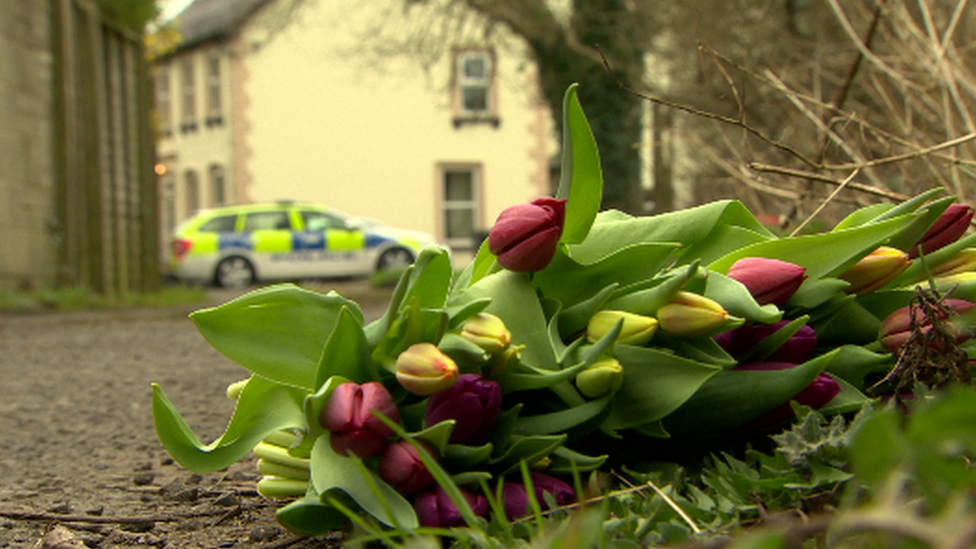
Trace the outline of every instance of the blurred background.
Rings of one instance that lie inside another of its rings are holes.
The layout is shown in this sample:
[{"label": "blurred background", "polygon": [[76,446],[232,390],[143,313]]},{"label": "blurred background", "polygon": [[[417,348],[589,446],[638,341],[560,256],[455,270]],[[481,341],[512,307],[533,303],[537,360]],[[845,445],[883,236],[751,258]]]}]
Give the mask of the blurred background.
[{"label": "blurred background", "polygon": [[[0,3],[0,292],[34,292],[54,288],[80,288],[106,296],[157,292],[164,284],[173,229],[203,208],[289,199],[317,204],[435,236],[463,265],[502,209],[552,192],[560,177],[562,96],[574,82],[600,149],[605,188],[604,206],[637,215],[661,213],[719,199],[738,199],[775,231],[823,230],[852,209],[880,201],[898,201],[935,185],[969,203],[976,193],[976,10],[965,0],[684,0],[37,0]],[[829,207],[808,218],[832,194]]]}]

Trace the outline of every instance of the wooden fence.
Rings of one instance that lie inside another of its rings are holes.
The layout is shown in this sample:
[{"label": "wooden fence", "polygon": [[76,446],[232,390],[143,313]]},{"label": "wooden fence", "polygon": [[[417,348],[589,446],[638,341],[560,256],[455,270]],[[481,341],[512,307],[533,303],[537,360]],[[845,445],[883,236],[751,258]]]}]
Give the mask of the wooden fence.
[{"label": "wooden fence", "polygon": [[160,283],[159,266],[158,195],[154,171],[155,153],[150,119],[152,88],[140,36],[108,25],[102,18],[96,4],[90,0],[50,0],[52,18],[54,191],[58,265],[56,277],[59,285],[80,285],[108,295],[158,290]]}]

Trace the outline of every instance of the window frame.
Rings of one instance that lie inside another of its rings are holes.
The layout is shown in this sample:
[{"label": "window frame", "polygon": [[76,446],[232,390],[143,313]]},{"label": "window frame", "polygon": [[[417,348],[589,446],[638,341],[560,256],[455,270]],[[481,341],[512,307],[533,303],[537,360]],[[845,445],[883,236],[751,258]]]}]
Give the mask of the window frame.
[{"label": "window frame", "polygon": [[162,65],[158,67],[156,75],[156,88],[155,105],[159,133],[166,136],[171,135],[172,131],[172,80],[170,67],[166,65]]},{"label": "window frame", "polygon": [[194,169],[189,169],[184,172],[184,205],[186,209],[184,219],[191,217],[200,210],[200,193],[199,176]]},{"label": "window frame", "polygon": [[212,164],[208,171],[210,187],[211,205],[217,207],[226,205],[227,200],[226,193],[226,175],[223,166],[219,164]]},{"label": "window frame", "polygon": [[[460,250],[477,248],[481,244],[484,223],[483,218],[483,166],[478,163],[444,163],[438,165],[437,173],[438,221],[438,228],[441,236],[440,240],[452,248]],[[467,200],[449,200],[447,194],[448,173],[467,172],[471,177],[471,198]],[[471,235],[466,237],[453,237],[449,235],[450,227],[447,213],[452,210],[471,210]]]},{"label": "window frame", "polygon": [[222,59],[219,51],[213,51],[207,56],[206,85],[207,107],[207,114],[205,122],[208,127],[222,125],[223,121],[222,98]]},{"label": "window frame", "polygon": [[180,128],[182,132],[189,132],[197,130],[197,126],[195,76],[195,68],[194,57],[191,55],[181,59],[181,93],[182,111],[181,124]]},{"label": "window frame", "polygon": [[[500,124],[500,119],[497,115],[497,103],[495,95],[495,69],[496,61],[492,50],[486,49],[460,49],[455,51],[454,56],[454,118],[453,122],[456,129],[466,123],[488,123],[497,128]],[[468,109],[465,103],[465,90],[474,88],[483,89],[485,96],[485,109]],[[466,71],[466,62],[471,59],[479,59],[484,63],[485,74],[479,77],[467,76]]]}]

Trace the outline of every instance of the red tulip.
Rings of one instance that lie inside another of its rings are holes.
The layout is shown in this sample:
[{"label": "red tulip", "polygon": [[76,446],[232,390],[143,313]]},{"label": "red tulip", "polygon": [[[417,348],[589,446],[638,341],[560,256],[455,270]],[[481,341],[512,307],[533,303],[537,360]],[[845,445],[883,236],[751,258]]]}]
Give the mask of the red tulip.
[{"label": "red tulip", "polygon": [[961,204],[951,204],[911,249],[908,256],[913,259],[924,253],[927,254],[954,242],[960,238],[967,230],[974,214],[974,210],[969,206]]},{"label": "red tulip", "polygon": [[545,268],[554,256],[561,235],[564,222],[566,200],[559,200],[549,197],[540,197],[528,204],[521,204],[509,207],[500,214],[489,234],[489,249],[504,268],[518,272],[534,272]]},{"label": "red tulip", "polygon": [[344,455],[349,451],[363,459],[377,455],[382,448],[386,439],[394,435],[394,431],[370,411],[375,410],[395,422],[400,422],[399,412],[390,394],[380,382],[367,382],[360,386],[352,382],[341,384],[335,388],[320,413],[319,420],[322,427],[330,431],[330,441],[332,448],[337,454]]},{"label": "red tulip", "polygon": [[725,275],[743,284],[758,303],[762,305],[768,304],[781,305],[785,303],[790,299],[806,278],[805,268],[788,262],[775,259],[756,257],[748,257],[736,261]]},{"label": "red tulip", "polygon": [[[389,443],[383,448],[378,467],[380,477],[402,494],[409,495],[416,493],[428,487],[434,483],[434,478],[422,461],[416,447],[406,440],[401,440]],[[417,441],[430,456],[436,456],[434,449],[429,445],[421,441]]]},{"label": "red tulip", "polygon": [[[820,373],[814,381],[789,400],[808,406],[816,410],[825,406],[842,390],[838,382],[826,373]],[[795,415],[788,401],[762,414],[738,429],[741,432],[752,432],[761,431],[792,419]],[[780,370],[794,368],[797,364],[777,362],[763,362],[746,364],[734,367],[738,370]]]},{"label": "red tulip", "polygon": [[[882,323],[880,333],[880,342],[887,350],[893,353],[897,352],[911,335],[911,306],[905,306],[889,314]],[[943,304],[953,309],[956,314],[961,314],[973,308],[976,304],[963,299],[944,299]],[[916,317],[916,321],[921,331],[926,332],[931,329],[931,321],[919,310]],[[959,330],[956,336],[956,342],[960,343],[972,337],[972,331]]]}]

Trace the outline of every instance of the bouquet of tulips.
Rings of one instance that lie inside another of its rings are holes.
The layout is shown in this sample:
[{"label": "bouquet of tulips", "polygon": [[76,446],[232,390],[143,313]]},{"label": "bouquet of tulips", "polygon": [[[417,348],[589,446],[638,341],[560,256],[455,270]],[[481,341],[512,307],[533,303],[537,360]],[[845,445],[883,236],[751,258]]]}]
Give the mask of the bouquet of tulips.
[{"label": "bouquet of tulips", "polygon": [[[227,391],[237,405],[223,436],[206,445],[199,440],[158,386],[154,386],[153,409],[159,439],[180,465],[197,472],[219,470],[253,452],[262,476],[257,490],[266,497],[292,500],[277,511],[280,522],[295,533],[314,534],[334,529],[355,516],[368,516],[392,528],[451,527],[502,516],[514,520],[533,509],[562,506],[578,496],[573,480],[608,463],[630,463],[627,448],[644,448],[643,460],[652,461],[659,441],[730,439],[768,430],[794,418],[794,402],[831,414],[854,412],[877,393],[901,389],[907,380],[890,375],[912,345],[957,354],[958,378],[968,379],[971,326],[966,313],[976,300],[976,235],[965,236],[974,211],[933,190],[900,204],[878,204],[855,211],[827,233],[790,237],[776,237],[737,201],[723,201],[658,216],[633,217],[617,211],[599,211],[602,183],[596,146],[572,86],[564,102],[564,153],[558,194],[504,210],[471,264],[457,274],[445,249],[427,248],[400,278],[384,316],[365,324],[359,305],[334,293],[323,295],[286,284],[267,287],[190,316],[201,333],[216,349],[252,373]],[[924,292],[937,313],[920,313],[918,297]]]}]

